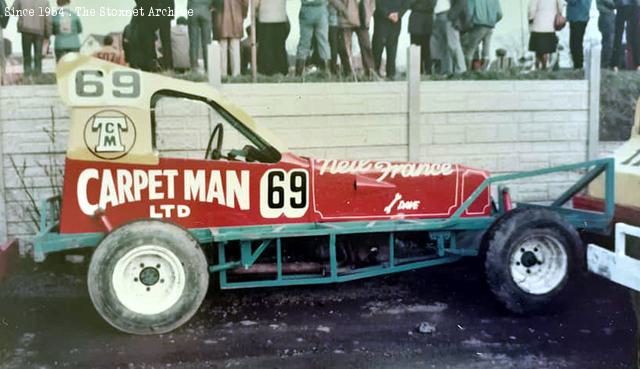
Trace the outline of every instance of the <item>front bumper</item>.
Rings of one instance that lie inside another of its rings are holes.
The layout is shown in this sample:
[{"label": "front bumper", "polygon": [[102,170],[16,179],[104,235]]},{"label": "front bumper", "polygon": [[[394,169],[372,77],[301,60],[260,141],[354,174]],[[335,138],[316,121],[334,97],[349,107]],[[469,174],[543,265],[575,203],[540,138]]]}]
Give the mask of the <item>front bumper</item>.
[{"label": "front bumper", "polygon": [[628,239],[634,239],[640,243],[640,228],[623,223],[617,223],[615,227],[615,249],[613,252],[594,244],[589,244],[587,251],[587,262],[589,271],[606,278],[616,283],[640,292],[640,259],[631,257],[627,253],[627,243]]}]

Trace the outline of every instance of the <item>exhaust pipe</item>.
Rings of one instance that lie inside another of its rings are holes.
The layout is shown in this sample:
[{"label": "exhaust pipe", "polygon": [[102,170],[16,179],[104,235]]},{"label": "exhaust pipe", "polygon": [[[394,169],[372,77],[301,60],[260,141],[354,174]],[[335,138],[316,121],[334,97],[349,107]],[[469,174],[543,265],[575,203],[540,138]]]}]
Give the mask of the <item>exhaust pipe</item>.
[{"label": "exhaust pipe", "polygon": [[[322,273],[326,265],[320,263],[308,262],[290,262],[282,265],[282,272],[294,274],[303,273]],[[231,270],[230,273],[240,275],[263,274],[273,274],[277,273],[277,265],[269,263],[260,263],[258,264],[253,264],[250,268],[246,269],[241,267]]]}]

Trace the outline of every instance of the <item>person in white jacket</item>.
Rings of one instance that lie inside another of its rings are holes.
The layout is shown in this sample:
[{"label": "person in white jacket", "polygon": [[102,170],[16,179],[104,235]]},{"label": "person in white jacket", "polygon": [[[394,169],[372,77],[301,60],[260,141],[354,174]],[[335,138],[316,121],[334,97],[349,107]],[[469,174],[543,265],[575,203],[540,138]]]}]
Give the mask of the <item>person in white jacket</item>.
[{"label": "person in white jacket", "polygon": [[528,15],[531,33],[529,43],[529,50],[536,53],[536,69],[546,69],[549,58],[549,54],[553,53],[557,50],[558,39],[556,35],[556,17],[562,14],[563,7],[562,0],[530,0]]}]

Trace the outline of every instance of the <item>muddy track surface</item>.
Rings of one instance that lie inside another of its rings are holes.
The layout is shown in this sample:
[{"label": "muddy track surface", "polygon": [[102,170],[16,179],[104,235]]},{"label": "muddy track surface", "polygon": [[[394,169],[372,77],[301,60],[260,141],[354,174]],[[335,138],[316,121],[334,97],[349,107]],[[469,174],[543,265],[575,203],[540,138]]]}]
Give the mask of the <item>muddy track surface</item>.
[{"label": "muddy track surface", "polygon": [[129,336],[115,331],[97,315],[89,300],[85,281],[86,265],[55,261],[41,266],[23,261],[19,270],[0,286],[0,368],[283,368],[519,368],[581,368],[633,368],[635,323],[628,292],[595,276],[584,277],[575,284],[570,301],[557,311],[541,316],[523,317],[509,314],[494,301],[481,275],[473,264],[468,262],[338,285],[229,291],[220,291],[214,286],[194,319],[173,333],[159,336]]}]

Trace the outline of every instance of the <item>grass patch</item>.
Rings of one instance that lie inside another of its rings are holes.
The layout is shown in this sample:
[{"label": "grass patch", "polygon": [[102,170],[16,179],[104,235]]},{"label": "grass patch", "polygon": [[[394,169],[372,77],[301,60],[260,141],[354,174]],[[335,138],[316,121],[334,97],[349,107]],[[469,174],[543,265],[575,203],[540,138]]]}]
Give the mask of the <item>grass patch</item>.
[{"label": "grass patch", "polygon": [[523,70],[514,68],[514,69],[495,71],[468,71],[464,73],[450,76],[423,76],[422,80],[479,80],[577,80],[584,79],[584,71],[568,70],[563,70],[553,71],[549,70],[545,71],[523,71]]}]

